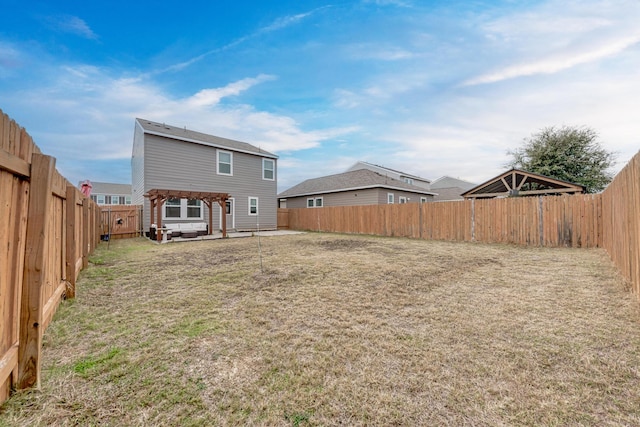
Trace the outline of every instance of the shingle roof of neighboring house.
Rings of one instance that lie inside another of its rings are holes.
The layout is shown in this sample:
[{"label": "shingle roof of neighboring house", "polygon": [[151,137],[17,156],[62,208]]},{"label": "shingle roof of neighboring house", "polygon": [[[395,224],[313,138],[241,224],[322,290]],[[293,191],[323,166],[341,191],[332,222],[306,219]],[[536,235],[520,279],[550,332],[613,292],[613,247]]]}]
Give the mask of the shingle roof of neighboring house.
[{"label": "shingle roof of neighboring house", "polygon": [[385,176],[367,169],[360,169],[358,170],[306,180],[299,184],[286,190],[278,195],[279,198],[304,196],[314,194],[331,193],[351,190],[373,188],[385,188],[430,195],[435,195],[436,193],[427,191],[423,188],[400,181],[396,179]]},{"label": "shingle roof of neighboring house", "polygon": [[[90,181],[92,188],[91,193],[94,194],[120,195],[132,195],[132,188],[131,184],[122,184],[114,183],[96,182]],[[82,182],[78,186],[80,189]]]},{"label": "shingle roof of neighboring house", "polygon": [[383,166],[378,165],[363,161],[358,161],[353,167],[357,165],[359,163],[364,164],[375,167],[380,169],[389,171],[400,175],[404,177],[411,178],[418,180],[423,181],[430,183],[431,182],[429,179],[425,178],[416,175],[405,173],[407,172],[400,171],[390,168]]},{"label": "shingle roof of neighboring house", "polygon": [[223,148],[245,153],[254,154],[264,157],[277,158],[278,156],[248,143],[238,141],[215,136],[187,129],[184,127],[177,127],[144,119],[138,118],[136,120],[146,134],[162,136],[189,142]]}]

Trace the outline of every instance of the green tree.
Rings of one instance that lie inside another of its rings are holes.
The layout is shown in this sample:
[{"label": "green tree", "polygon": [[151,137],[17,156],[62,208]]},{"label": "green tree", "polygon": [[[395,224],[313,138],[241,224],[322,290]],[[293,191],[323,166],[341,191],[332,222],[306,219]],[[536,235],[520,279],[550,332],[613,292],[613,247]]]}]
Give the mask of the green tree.
[{"label": "green tree", "polygon": [[544,128],[530,137],[524,139],[524,144],[519,148],[507,153],[514,157],[507,165],[512,167],[585,186],[587,193],[593,193],[603,190],[613,177],[609,169],[615,162],[615,155],[600,146],[597,132],[587,127],[575,127],[563,126],[558,128],[552,126]]}]

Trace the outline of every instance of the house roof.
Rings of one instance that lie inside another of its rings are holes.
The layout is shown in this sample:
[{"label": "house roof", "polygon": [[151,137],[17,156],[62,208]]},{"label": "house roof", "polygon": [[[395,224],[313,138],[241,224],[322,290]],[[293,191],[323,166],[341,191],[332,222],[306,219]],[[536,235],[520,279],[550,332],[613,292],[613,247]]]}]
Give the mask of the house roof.
[{"label": "house roof", "polygon": [[401,171],[379,165],[374,164],[364,161],[359,161],[350,168],[351,169],[358,165],[358,164],[362,164],[366,165],[385,171],[400,175],[400,176],[422,181],[429,183],[432,182],[428,179]]},{"label": "house roof", "polygon": [[423,188],[395,179],[367,169],[360,169],[352,171],[306,180],[299,184],[286,190],[278,195],[279,198],[294,197],[346,191],[373,188],[384,188],[398,190],[427,195],[435,195],[436,193],[427,191]]},{"label": "house roof", "polygon": [[431,189],[440,189],[458,187],[464,191],[468,190],[477,186],[477,184],[464,180],[445,175],[435,180],[431,183]]},{"label": "house roof", "polygon": [[191,130],[184,127],[179,127],[151,121],[146,119],[136,118],[136,122],[140,125],[145,134],[154,135],[171,138],[183,141],[189,142],[251,154],[272,158],[278,158],[278,156],[248,143],[229,139],[207,134]]},{"label": "house roof", "polygon": [[465,198],[486,198],[516,196],[543,195],[573,193],[584,193],[585,187],[581,185],[517,169],[511,169],[469,190],[461,195]]},{"label": "house roof", "polygon": [[[132,188],[131,184],[108,183],[102,182],[96,182],[90,181],[92,188],[91,193],[94,194],[121,195],[132,195]],[[81,188],[82,182],[78,183],[78,188]]]}]

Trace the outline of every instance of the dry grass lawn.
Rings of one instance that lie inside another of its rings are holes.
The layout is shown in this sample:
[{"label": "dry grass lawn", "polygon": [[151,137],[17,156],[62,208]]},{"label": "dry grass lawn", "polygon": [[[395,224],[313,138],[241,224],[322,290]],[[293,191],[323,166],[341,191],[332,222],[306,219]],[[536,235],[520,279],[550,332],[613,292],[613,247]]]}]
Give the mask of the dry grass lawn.
[{"label": "dry grass lawn", "polygon": [[77,299],[63,303],[45,335],[42,390],[17,393],[1,408],[0,425],[14,426],[87,425],[271,425],[294,426],[321,425],[439,426],[586,425],[601,426],[640,425],[640,306],[617,275],[604,252],[597,250],[548,249],[310,233],[260,238],[263,268],[261,272],[257,237],[238,239],[157,245],[142,239],[115,241],[100,246],[78,284]]}]

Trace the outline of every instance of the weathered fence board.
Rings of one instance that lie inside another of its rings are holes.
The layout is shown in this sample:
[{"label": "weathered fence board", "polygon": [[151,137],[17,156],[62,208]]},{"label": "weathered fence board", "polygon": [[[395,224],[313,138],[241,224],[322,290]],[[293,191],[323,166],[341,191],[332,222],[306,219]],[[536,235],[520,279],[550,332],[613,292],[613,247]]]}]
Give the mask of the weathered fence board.
[{"label": "weathered fence board", "polygon": [[468,241],[544,246],[598,247],[599,241],[599,223],[597,214],[600,209],[600,195],[565,195],[563,196],[531,197],[500,199],[483,199],[446,202],[356,206],[291,209],[279,209],[280,215],[287,213],[287,226],[293,229],[417,238],[437,240]]},{"label": "weathered fence board", "polygon": [[602,216],[602,244],[621,273],[630,283],[635,293],[640,297],[640,153],[637,153],[632,159],[620,172],[603,193]]},{"label": "weathered fence board", "polygon": [[[0,110],[0,403],[7,399],[12,388],[26,387],[39,384],[42,334],[51,320],[63,296],[74,297],[70,284],[74,285],[83,259],[99,242],[99,218],[96,207],[55,170],[55,158],[43,155],[26,131]],[[87,206],[87,214],[85,219],[77,208],[83,209],[83,201]]]},{"label": "weathered fence board", "polygon": [[141,236],[143,231],[142,220],[142,205],[114,205],[112,206],[104,206],[100,207],[101,223],[102,224],[100,233],[103,237],[108,235],[111,239],[129,238]]}]

